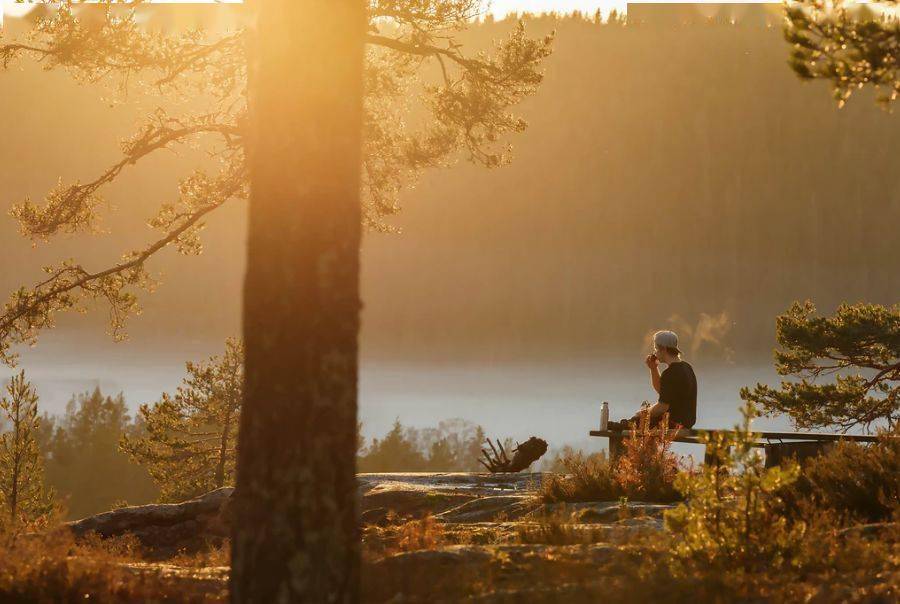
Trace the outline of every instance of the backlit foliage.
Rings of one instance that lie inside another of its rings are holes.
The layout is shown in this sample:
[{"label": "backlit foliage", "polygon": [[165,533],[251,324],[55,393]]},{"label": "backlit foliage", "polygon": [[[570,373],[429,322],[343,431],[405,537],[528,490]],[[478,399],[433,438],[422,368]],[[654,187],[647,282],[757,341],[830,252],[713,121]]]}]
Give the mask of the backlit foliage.
[{"label": "backlit foliage", "polygon": [[786,512],[789,516],[798,517],[808,516],[812,513],[826,512],[848,524],[852,522],[891,522],[900,505],[900,425],[891,431],[884,431],[876,443],[864,444],[846,441],[840,442],[829,452],[805,461],[800,478],[781,493],[786,505]]},{"label": "backlit foliage", "polygon": [[[792,375],[801,378],[798,382],[782,382],[780,390],[759,383],[754,389],[745,388],[740,392],[743,399],[760,404],[767,412],[788,414],[801,427],[837,425],[845,429],[860,425],[867,426],[880,421],[895,425],[900,421],[900,304],[891,307],[869,304],[841,305],[831,317],[818,317],[814,305],[808,301],[802,304],[796,303],[776,321],[777,339],[780,349],[775,352],[776,368],[780,375]],[[833,375],[834,381],[824,380]]]},{"label": "backlit foliage", "polygon": [[823,78],[831,82],[834,97],[842,107],[854,91],[868,85],[876,88],[878,102],[887,106],[895,100],[900,92],[900,4],[895,0],[883,0],[870,5],[842,0],[792,0],[786,4],[785,37],[792,46],[790,63],[795,72],[803,79]]},{"label": "backlit foliage", "polygon": [[244,356],[241,341],[228,339],[224,355],[199,363],[187,362],[186,367],[188,375],[174,395],[163,394],[161,400],[151,405],[143,404],[138,412],[146,433],[136,437],[123,436],[121,446],[136,462],[146,467],[161,490],[161,499],[168,501],[182,501],[234,483],[235,455],[241,406]]},{"label": "backlit foliage", "polygon": [[[666,535],[645,541],[649,549],[658,551],[663,557],[646,559],[634,585],[634,601],[670,600],[674,601],[861,602],[895,601],[897,595],[900,543],[896,524],[873,525],[878,531],[868,535],[856,528],[844,528],[839,521],[848,517],[819,499],[807,499],[801,514],[785,514],[785,493],[794,504],[800,469],[796,463],[768,469],[751,445],[756,440],[749,425],[757,413],[751,402],[742,411],[745,418],[734,434],[720,433],[703,437],[714,460],[697,472],[680,474],[676,484],[686,501],[665,514]],[[887,457],[853,446],[854,463],[832,462],[824,474],[829,482],[813,489],[836,489],[859,480],[871,486],[867,474]],[[843,494],[830,492],[831,504],[842,501]],[[830,471],[838,466],[842,468],[840,477]],[[896,499],[888,505],[897,514]]]},{"label": "backlit foliage", "polygon": [[[29,603],[84,602],[118,603],[131,602],[226,602],[228,593],[220,569],[197,569],[192,573],[199,581],[187,581],[178,576],[166,575],[163,568],[142,564],[141,553],[137,539],[131,536],[103,539],[93,535],[76,542],[73,534],[65,527],[54,525],[50,530],[42,529],[22,538],[10,533],[0,533],[0,601]],[[188,566],[183,557],[178,563]]]},{"label": "backlit foliage", "polygon": [[706,435],[701,438],[715,461],[703,465],[700,471],[680,474],[675,485],[686,501],[666,514],[666,529],[671,535],[672,561],[676,573],[691,574],[699,569],[739,570],[748,573],[771,571],[791,564],[806,527],[803,523],[790,524],[780,512],[781,504],[778,491],[798,478],[799,468],[796,464],[766,469],[762,458],[752,446],[756,439],[751,429],[751,422],[758,414],[751,403],[742,409],[744,420],[733,433],[721,432]]},{"label": "backlit foliage", "polygon": [[651,427],[649,414],[644,412],[641,416],[638,428],[632,435],[623,441],[623,451],[615,466],[615,477],[624,494],[631,499],[643,501],[673,501],[679,499],[674,487],[679,468],[678,458],[671,452],[671,445],[677,431],[669,428],[668,413],[663,416],[657,427]]},{"label": "backlit foliage", "polygon": [[638,429],[623,441],[623,451],[615,461],[610,461],[604,453],[589,455],[570,450],[564,451],[563,455],[553,462],[557,474],[549,474],[543,478],[541,488],[542,498],[547,501],[614,501],[623,497],[636,501],[664,502],[677,501],[680,497],[675,488],[675,482],[680,468],[678,457],[670,450],[675,431],[667,428],[667,417],[658,428],[649,427],[649,415],[644,414]]},{"label": "backlit foliage", "polygon": [[[45,69],[64,69],[78,81],[88,83],[113,82],[121,94],[132,89],[159,96],[159,105],[131,138],[122,143],[122,158],[94,179],[56,185],[40,203],[26,198],[11,209],[23,235],[38,244],[59,234],[96,231],[105,203],[101,190],[131,166],[160,150],[201,143],[218,165],[218,172],[196,171],[181,182],[176,201],[162,204],[149,224],[160,232],[155,239],[126,252],[121,260],[94,271],[71,259],[45,268],[46,279],[12,293],[0,318],[0,360],[15,363],[14,345],[34,343],[41,329],[53,327],[58,311],[85,310],[87,301],[100,300],[110,307],[110,327],[114,337],[123,338],[126,318],[140,311],[137,293],[152,290],[156,283],[146,263],[169,245],[186,255],[202,252],[200,237],[207,215],[226,203],[247,200],[246,132],[247,112],[245,33],[242,29],[211,40],[201,30],[167,35],[139,27],[133,8],[144,0],[115,3],[107,0],[91,7],[69,2],[39,18],[29,37],[0,45],[0,66],[7,69],[26,57],[39,61]],[[481,0],[370,0],[366,52],[363,181],[364,224],[373,229],[391,229],[385,219],[399,210],[398,196],[423,169],[448,165],[460,157],[490,168],[510,160],[506,135],[524,130],[525,124],[511,109],[536,90],[542,79],[540,66],[551,50],[551,38],[530,39],[521,24],[490,52],[469,53],[455,39],[481,11]],[[187,99],[203,99],[207,109],[194,114],[175,114],[172,108]]]},{"label": "backlit foliage", "polygon": [[50,512],[52,508],[52,496],[45,491],[44,483],[43,460],[38,446],[37,435],[41,421],[38,415],[38,396],[33,386],[26,380],[24,371],[12,377],[6,385],[6,396],[0,397],[0,408],[10,429],[0,436],[0,510],[3,514],[3,520],[15,525],[22,521],[32,521]]},{"label": "backlit foliage", "polygon": [[614,501],[623,495],[616,478],[614,465],[610,463],[605,453],[586,455],[580,451],[568,450],[552,464],[554,473],[545,475],[541,483],[541,495],[544,500],[550,502],[565,501],[569,502],[588,501]]}]

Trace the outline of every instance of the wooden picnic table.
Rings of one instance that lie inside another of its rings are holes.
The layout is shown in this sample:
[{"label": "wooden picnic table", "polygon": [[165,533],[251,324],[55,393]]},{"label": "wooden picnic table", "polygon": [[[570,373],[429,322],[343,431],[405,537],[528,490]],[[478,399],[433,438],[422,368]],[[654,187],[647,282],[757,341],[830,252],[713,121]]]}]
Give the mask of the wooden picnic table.
[{"label": "wooden picnic table", "polygon": [[[752,446],[763,448],[776,443],[787,441],[821,443],[835,442],[840,440],[859,442],[877,442],[878,436],[834,433],[790,432],[772,431],[753,431],[756,439]],[[596,437],[604,437],[609,439],[609,459],[616,459],[621,452],[623,440],[633,434],[634,430],[612,431],[591,430],[589,434]],[[734,430],[706,429],[680,429],[675,434],[672,440],[678,442],[697,444],[701,444],[700,433],[734,433]]]}]

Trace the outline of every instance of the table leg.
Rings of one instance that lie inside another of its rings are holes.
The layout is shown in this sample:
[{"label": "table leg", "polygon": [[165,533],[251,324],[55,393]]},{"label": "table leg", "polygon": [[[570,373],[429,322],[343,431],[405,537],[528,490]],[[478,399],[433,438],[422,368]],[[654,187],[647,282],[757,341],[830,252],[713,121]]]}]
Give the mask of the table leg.
[{"label": "table leg", "polygon": [[610,435],[608,439],[609,445],[609,458],[610,462],[615,462],[621,454],[623,446],[623,437],[621,433],[615,433]]}]

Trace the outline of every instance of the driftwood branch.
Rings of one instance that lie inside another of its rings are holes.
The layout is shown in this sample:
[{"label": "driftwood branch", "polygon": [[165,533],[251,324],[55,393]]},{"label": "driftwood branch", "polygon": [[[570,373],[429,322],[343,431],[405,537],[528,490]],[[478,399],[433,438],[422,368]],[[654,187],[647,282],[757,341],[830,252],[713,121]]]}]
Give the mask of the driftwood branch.
[{"label": "driftwood branch", "polygon": [[501,442],[498,439],[496,448],[489,438],[485,440],[490,447],[491,453],[483,448],[481,449],[484,459],[478,459],[480,463],[492,473],[511,473],[523,471],[546,452],[548,447],[545,440],[535,437],[531,437],[525,443],[519,444],[513,449],[513,458],[510,460]]}]

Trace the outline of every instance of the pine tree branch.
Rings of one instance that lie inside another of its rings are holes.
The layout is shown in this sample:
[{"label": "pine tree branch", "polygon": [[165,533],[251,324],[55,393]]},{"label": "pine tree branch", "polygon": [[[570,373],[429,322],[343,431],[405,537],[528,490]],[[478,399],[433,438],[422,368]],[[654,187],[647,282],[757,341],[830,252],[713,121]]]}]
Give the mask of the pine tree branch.
[{"label": "pine tree branch", "polygon": [[44,241],[61,230],[70,234],[86,227],[91,227],[95,220],[95,208],[101,200],[95,195],[101,187],[114,181],[127,166],[135,165],[140,160],[159,150],[168,148],[172,143],[182,143],[194,136],[206,134],[217,134],[222,136],[228,146],[233,147],[235,138],[240,138],[242,134],[238,127],[232,124],[215,121],[219,116],[201,116],[190,121],[196,122],[185,126],[185,121],[170,119],[158,111],[152,123],[146,126],[139,135],[126,144],[123,158],[91,182],[56,189],[49,195],[47,204],[40,209],[28,201],[13,206],[11,213],[19,222],[22,234],[34,241]]},{"label": "pine tree branch", "polygon": [[37,330],[44,327],[52,326],[55,312],[73,308],[77,303],[77,297],[72,296],[73,292],[81,291],[93,297],[104,297],[110,303],[114,330],[121,327],[124,317],[135,309],[134,297],[124,293],[121,289],[129,285],[143,285],[149,277],[143,269],[145,263],[158,252],[181,239],[199,224],[202,218],[235,196],[239,196],[246,186],[246,180],[242,169],[226,175],[218,184],[217,194],[189,213],[178,215],[178,224],[162,237],[140,251],[128,255],[126,260],[99,272],[89,272],[80,265],[66,264],[59,268],[48,271],[50,276],[29,290],[22,288],[12,296],[0,318],[0,359],[9,364],[14,364],[16,357],[9,352],[10,344],[33,341]]}]

